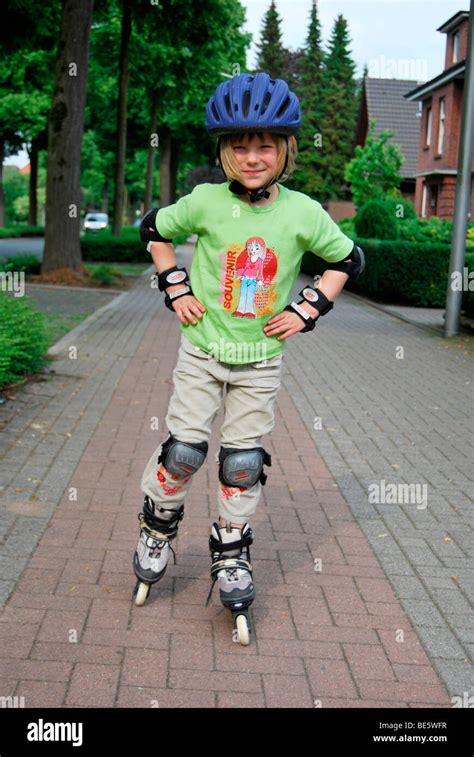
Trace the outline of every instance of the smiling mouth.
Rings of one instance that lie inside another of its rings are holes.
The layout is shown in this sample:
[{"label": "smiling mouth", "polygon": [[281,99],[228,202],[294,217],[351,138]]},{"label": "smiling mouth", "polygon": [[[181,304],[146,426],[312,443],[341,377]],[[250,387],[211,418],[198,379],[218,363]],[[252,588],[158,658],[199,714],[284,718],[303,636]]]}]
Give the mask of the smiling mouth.
[{"label": "smiling mouth", "polygon": [[262,172],[263,169],[258,169],[260,170],[248,170],[244,171],[245,173],[254,174]]}]

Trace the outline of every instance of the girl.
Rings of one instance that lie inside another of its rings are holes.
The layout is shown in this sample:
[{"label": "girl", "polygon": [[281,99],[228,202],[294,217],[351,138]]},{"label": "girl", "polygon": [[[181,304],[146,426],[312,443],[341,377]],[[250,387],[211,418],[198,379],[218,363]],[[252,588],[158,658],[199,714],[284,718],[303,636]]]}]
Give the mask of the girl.
[{"label": "girl", "polygon": [[[145,494],[139,543],[133,560],[137,579],[136,604],[143,604],[151,586],[163,576],[184,509],[183,503],[193,476],[205,460],[212,423],[224,398],[225,419],[221,430],[217,500],[219,521],[212,524],[210,538],[212,590],[217,579],[222,603],[232,611],[240,643],[249,643],[249,607],[255,596],[249,548],[254,536],[249,524],[267,477],[262,468],[272,462],[260,440],[274,428],[274,402],[280,385],[284,340],[293,335],[313,329],[317,319],[329,311],[349,276],[356,276],[361,266],[360,252],[316,201],[279,183],[294,171],[297,148],[294,135],[301,124],[299,101],[284,81],[259,73],[238,75],[220,84],[206,106],[206,129],[218,137],[217,157],[228,181],[222,184],[201,184],[171,206],[147,212],[140,231],[157,267],[159,289],[166,292],[165,303],[178,317],[182,332],[177,364],[173,373],[174,389],[166,418],[170,436],[154,451],[144,471],[140,487]],[[300,302],[286,303],[300,269],[301,257],[309,249],[330,263],[317,288],[304,287]],[[185,268],[177,268],[171,238],[192,233],[199,235],[189,278]]]}]

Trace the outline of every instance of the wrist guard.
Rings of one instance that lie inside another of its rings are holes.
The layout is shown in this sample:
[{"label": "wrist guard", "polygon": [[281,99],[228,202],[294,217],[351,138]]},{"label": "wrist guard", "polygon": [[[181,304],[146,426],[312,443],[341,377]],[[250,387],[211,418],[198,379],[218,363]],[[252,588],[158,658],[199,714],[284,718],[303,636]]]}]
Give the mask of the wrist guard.
[{"label": "wrist guard", "polygon": [[186,268],[178,268],[176,265],[160,273],[156,272],[155,277],[158,281],[158,287],[160,291],[165,291],[170,286],[182,283],[184,284],[189,281],[189,279]]},{"label": "wrist guard", "polygon": [[328,299],[322,291],[306,285],[298,294],[305,299],[302,300],[307,302],[319,312],[319,316],[324,315],[334,307],[334,303]]},{"label": "wrist guard", "polygon": [[[306,286],[298,294],[304,298],[298,303],[294,301],[283,309],[296,313],[302,319],[305,324],[305,328],[301,329],[300,334],[314,329],[316,322],[322,314],[323,316],[334,307],[334,303],[327,298],[322,291]],[[318,310],[318,315],[314,318],[302,308],[300,306],[303,302],[307,302],[313,307]]]},{"label": "wrist guard", "polygon": [[173,306],[173,302],[179,298],[188,294],[193,295],[192,287],[186,285],[184,288],[170,294],[166,293],[165,296],[165,304],[167,308],[173,312],[176,312]]}]

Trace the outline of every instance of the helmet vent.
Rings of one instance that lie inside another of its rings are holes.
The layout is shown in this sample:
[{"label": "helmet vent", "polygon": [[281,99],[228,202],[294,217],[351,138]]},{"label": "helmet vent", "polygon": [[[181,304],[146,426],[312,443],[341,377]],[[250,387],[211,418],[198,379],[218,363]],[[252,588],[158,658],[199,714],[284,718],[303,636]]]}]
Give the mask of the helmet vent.
[{"label": "helmet vent", "polygon": [[216,120],[216,121],[220,121],[221,119],[214,102],[212,102],[211,107],[213,115]]},{"label": "helmet vent", "polygon": [[262,108],[261,113],[264,114],[266,110],[271,99],[271,93],[267,91],[266,95],[265,96],[264,101],[262,105]]},{"label": "helmet vent", "polygon": [[231,107],[229,94],[226,94],[224,100],[226,110],[229,117],[233,116],[232,115],[232,111]]},{"label": "helmet vent", "polygon": [[276,115],[278,117],[279,117],[285,113],[290,104],[290,99],[291,98],[287,97],[279,109]]},{"label": "helmet vent", "polygon": [[243,115],[246,117],[248,116],[250,103],[250,93],[248,90],[244,92],[242,108]]}]

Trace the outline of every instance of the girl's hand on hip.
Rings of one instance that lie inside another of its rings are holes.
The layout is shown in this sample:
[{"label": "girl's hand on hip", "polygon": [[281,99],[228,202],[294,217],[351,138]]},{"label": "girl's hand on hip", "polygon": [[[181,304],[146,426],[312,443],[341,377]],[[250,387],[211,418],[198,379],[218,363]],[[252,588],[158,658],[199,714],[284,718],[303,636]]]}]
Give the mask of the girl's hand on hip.
[{"label": "girl's hand on hip", "polygon": [[279,340],[283,340],[296,333],[300,332],[305,326],[301,318],[296,313],[288,311],[284,311],[274,316],[269,320],[263,330],[266,336],[273,336],[277,334],[281,334],[276,338]]},{"label": "girl's hand on hip", "polygon": [[184,295],[171,304],[180,321],[185,325],[189,325],[190,323],[196,326],[197,322],[193,316],[197,316],[200,320],[203,314],[206,310],[205,306],[200,303],[193,295]]}]

